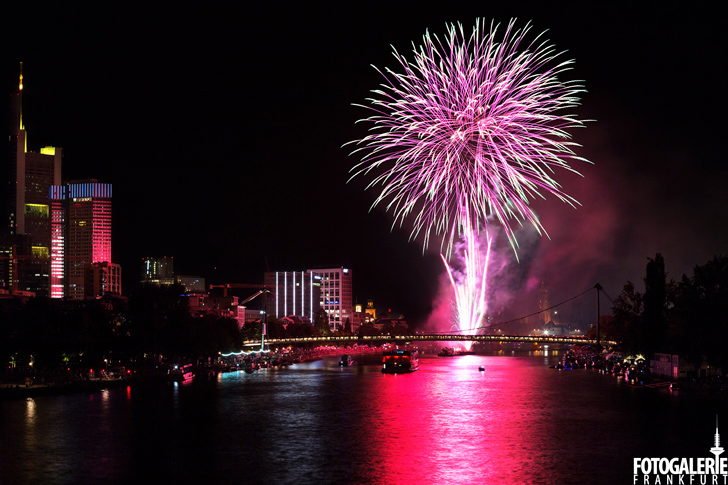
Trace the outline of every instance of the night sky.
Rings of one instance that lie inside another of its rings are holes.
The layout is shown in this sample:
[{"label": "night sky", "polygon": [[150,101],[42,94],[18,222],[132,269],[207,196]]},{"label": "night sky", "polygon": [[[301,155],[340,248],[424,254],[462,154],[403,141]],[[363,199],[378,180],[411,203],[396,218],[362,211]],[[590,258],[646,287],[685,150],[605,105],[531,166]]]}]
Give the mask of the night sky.
[{"label": "night sky", "polygon": [[[510,309],[502,315],[524,315],[537,309],[532,290],[543,279],[555,304],[600,283],[615,298],[629,279],[641,288],[647,258],[662,252],[669,277],[677,279],[717,255],[728,254],[728,170],[724,161],[726,44],[719,10],[690,3],[640,2],[640,6],[617,2],[535,3],[458,2],[377,4],[372,2],[288,3],[186,2],[134,8],[124,4],[70,7],[23,1],[2,11],[4,87],[8,94],[15,88],[18,61],[24,61],[24,119],[32,151],[47,145],[64,147],[63,179],[94,178],[114,185],[113,260],[123,265],[125,291],[136,285],[142,256],[173,256],[178,273],[207,277],[208,283],[260,283],[267,264],[271,270],[300,270],[319,266],[344,266],[353,269],[355,299],[424,320],[436,304],[443,267],[435,250],[422,253],[422,241],[408,242],[409,228],[391,230],[392,218],[381,209],[368,211],[376,192],[364,190],[364,179],[347,183],[349,169],[358,161],[342,144],[364,136],[369,125],[354,123],[369,114],[352,103],[361,103],[382,80],[372,66],[397,68],[390,46],[407,53],[426,31],[443,35],[447,23],[461,21],[469,32],[477,17],[504,22],[515,16],[522,27],[528,20],[577,62],[572,78],[584,79],[587,90],[577,111],[581,119],[596,120],[572,134],[594,165],[576,164],[583,178],[561,171],[554,177],[583,205],[575,210],[551,197],[535,206],[551,239],[523,230],[519,265],[508,248],[498,252],[504,271],[499,277],[499,308]],[[592,320],[593,297],[583,303],[563,306],[564,319]]]}]

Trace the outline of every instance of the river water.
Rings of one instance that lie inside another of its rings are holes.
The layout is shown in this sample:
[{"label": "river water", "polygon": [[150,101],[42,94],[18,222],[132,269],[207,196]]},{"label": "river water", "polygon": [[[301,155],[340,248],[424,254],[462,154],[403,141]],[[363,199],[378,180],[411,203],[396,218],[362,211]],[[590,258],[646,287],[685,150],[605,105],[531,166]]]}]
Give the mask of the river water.
[{"label": "river water", "polygon": [[[588,370],[559,371],[549,368],[560,356],[541,352],[507,353],[453,357],[422,356],[418,373],[391,376],[380,373],[381,355],[357,357],[352,367],[340,368],[335,357],[279,369],[264,369],[251,374],[236,372],[180,384],[164,383],[110,389],[100,392],[0,402],[0,483],[272,483],[434,484],[449,483],[543,483],[547,484],[632,483],[633,457],[706,457],[714,439],[716,414],[728,422],[726,402],[664,389],[633,389],[615,377]],[[728,423],[723,433],[728,440]]]}]

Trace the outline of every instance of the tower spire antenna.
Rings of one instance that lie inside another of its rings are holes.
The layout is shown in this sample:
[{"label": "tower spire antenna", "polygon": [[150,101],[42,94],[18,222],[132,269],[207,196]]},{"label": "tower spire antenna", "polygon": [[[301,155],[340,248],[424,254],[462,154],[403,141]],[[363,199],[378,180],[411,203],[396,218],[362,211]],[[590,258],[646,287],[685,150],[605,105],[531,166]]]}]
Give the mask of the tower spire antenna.
[{"label": "tower spire antenna", "polygon": [[19,129],[24,130],[23,120],[22,115],[22,103],[23,81],[23,64],[22,60],[19,64],[19,76],[18,93],[19,101],[18,99],[19,122]]}]

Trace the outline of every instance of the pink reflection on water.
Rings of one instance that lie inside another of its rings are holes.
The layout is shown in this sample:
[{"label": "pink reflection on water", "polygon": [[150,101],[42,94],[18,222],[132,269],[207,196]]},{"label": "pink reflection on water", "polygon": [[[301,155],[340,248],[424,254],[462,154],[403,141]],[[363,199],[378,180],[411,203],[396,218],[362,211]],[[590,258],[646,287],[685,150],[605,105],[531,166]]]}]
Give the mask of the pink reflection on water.
[{"label": "pink reflection on water", "polygon": [[[529,365],[522,360],[472,355],[453,358],[427,358],[422,360],[419,372],[401,375],[383,375],[371,395],[371,410],[362,417],[369,437],[366,443],[370,469],[368,479],[376,483],[399,483],[416,478],[418,483],[522,483],[534,480],[534,460],[528,457],[538,455],[538,447],[547,446],[542,435],[537,441],[533,439],[534,414],[539,404],[538,385],[531,379],[513,379],[514,367]],[[514,403],[508,396],[519,395],[522,399]],[[542,473],[549,464],[539,463]],[[485,367],[484,373],[478,370],[481,365]]]}]

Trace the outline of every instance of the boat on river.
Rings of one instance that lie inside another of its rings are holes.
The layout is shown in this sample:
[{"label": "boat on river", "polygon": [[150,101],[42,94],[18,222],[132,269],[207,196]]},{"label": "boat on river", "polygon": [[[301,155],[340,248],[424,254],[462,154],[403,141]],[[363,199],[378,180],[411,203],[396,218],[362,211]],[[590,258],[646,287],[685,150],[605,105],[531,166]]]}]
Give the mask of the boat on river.
[{"label": "boat on river", "polygon": [[341,366],[349,366],[353,364],[353,360],[351,356],[347,354],[343,354],[341,358],[339,364]]},{"label": "boat on river", "polygon": [[395,349],[393,350],[388,350],[383,352],[383,362],[382,373],[390,373],[394,374],[405,373],[409,373],[417,371],[419,367],[418,350],[416,349]]},{"label": "boat on river", "polygon": [[452,347],[443,347],[441,351],[438,354],[438,356],[446,357],[450,357],[455,356],[455,349]]},{"label": "boat on river", "polygon": [[171,381],[180,382],[191,380],[195,375],[194,371],[194,367],[191,363],[186,365],[176,365],[171,368],[168,372],[168,376]]}]

